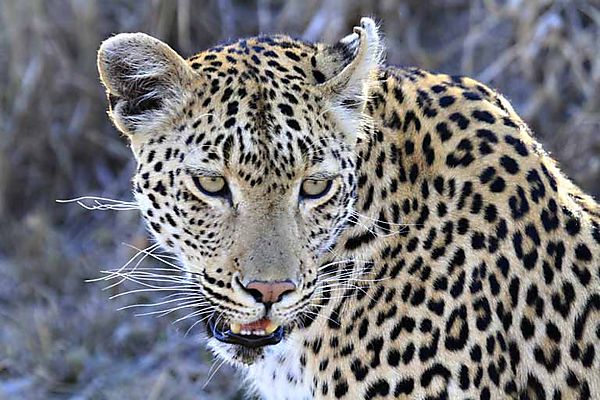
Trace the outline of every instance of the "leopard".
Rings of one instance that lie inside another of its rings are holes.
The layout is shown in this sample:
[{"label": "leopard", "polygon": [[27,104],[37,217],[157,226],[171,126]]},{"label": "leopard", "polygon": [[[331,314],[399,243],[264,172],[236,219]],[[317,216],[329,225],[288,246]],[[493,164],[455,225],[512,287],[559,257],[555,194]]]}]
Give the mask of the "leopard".
[{"label": "leopard", "polygon": [[565,176],[506,98],[490,87],[471,78],[385,64],[383,39],[377,21],[364,17],[351,33],[333,44],[311,43],[282,34],[261,35],[220,44],[185,59],[162,41],[142,33],[121,33],[104,40],[98,52],[98,72],[107,93],[110,120],[127,139],[137,164],[132,182],[135,201],[154,241],[179,261],[183,290],[199,299],[196,321],[204,327],[202,341],[218,359],[233,366],[242,376],[241,384],[249,395],[267,399],[599,399],[600,391],[600,206]]}]

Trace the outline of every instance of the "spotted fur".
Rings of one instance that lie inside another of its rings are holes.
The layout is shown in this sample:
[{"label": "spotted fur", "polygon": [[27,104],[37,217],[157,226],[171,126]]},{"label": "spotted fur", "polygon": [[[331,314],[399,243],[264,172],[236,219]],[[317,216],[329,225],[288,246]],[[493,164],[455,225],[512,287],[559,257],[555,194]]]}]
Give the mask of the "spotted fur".
[{"label": "spotted fur", "polygon": [[[266,309],[240,288],[245,279],[294,279],[299,288],[272,307],[270,317],[287,328],[284,342],[254,351],[209,339],[211,350],[246,372],[248,385],[265,399],[500,398],[541,399],[600,399],[600,207],[563,176],[504,97],[484,85],[469,78],[380,65],[380,41],[373,21],[364,18],[359,29],[336,45],[310,44],[284,36],[259,36],[215,47],[184,60],[163,43],[142,34],[119,35],[106,41],[99,51],[99,68],[111,102],[111,116],[118,128],[129,136],[138,165],[134,181],[135,195],[151,232],[163,246],[178,256],[201,292],[223,320],[247,323],[262,317]],[[318,200],[298,199],[298,187],[307,176],[327,174],[335,181],[328,195]],[[217,173],[226,179],[231,189],[220,198],[208,197],[197,189],[197,176]]]}]

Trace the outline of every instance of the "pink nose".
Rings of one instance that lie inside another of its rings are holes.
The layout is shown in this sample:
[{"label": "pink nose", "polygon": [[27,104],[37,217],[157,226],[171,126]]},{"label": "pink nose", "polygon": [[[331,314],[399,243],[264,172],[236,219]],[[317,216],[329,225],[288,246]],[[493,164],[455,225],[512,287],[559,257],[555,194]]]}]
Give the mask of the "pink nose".
[{"label": "pink nose", "polygon": [[252,281],[244,288],[259,302],[270,304],[280,301],[283,295],[293,291],[296,289],[296,285],[290,281]]}]

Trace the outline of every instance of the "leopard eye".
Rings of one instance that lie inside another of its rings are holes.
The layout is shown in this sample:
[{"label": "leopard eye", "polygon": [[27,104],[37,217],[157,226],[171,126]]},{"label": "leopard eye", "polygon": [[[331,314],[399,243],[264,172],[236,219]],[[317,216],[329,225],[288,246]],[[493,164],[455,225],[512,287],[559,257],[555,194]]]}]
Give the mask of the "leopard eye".
[{"label": "leopard eye", "polygon": [[314,199],[322,197],[329,191],[332,185],[332,180],[323,180],[311,179],[307,179],[303,181],[300,190],[300,196],[304,198]]},{"label": "leopard eye", "polygon": [[226,194],[228,190],[226,182],[224,178],[219,176],[194,176],[193,179],[194,183],[199,190],[203,193],[210,196],[222,196]]}]

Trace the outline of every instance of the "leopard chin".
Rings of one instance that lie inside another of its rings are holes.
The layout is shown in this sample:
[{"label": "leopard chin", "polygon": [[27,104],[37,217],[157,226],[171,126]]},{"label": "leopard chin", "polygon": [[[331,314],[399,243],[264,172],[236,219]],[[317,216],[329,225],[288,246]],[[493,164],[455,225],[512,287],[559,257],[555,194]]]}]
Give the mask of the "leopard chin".
[{"label": "leopard chin", "polygon": [[249,347],[238,344],[225,343],[214,338],[210,338],[208,342],[208,348],[219,358],[224,360],[230,364],[239,367],[248,367],[264,359],[266,347]]}]

